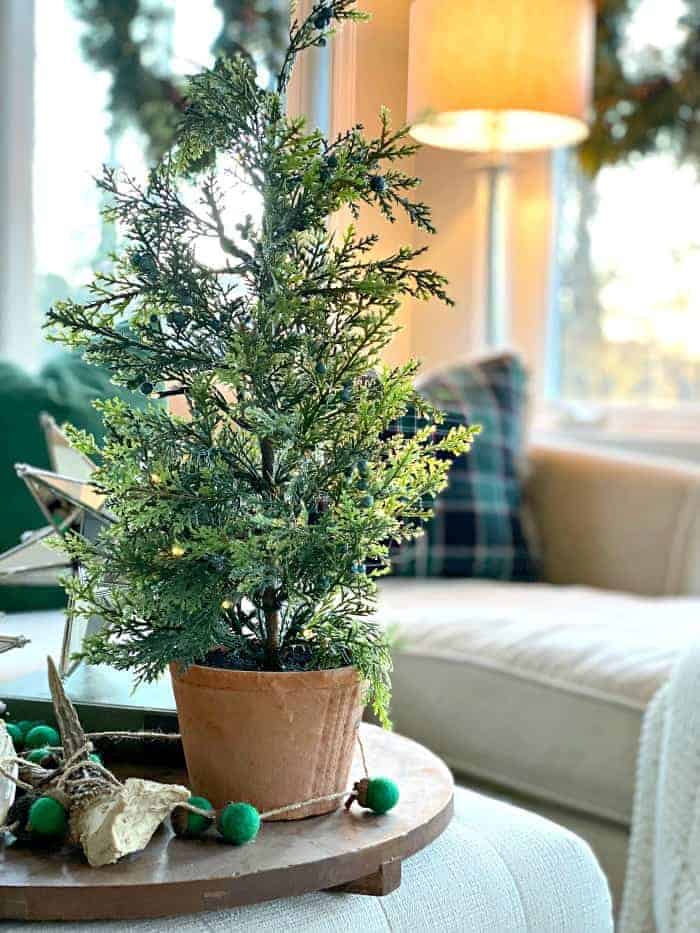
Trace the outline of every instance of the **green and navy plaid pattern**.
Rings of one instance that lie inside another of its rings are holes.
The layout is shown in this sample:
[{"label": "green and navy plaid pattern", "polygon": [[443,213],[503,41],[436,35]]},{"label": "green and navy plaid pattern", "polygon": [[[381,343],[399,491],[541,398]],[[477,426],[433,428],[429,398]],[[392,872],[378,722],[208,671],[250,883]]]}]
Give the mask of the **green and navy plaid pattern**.
[{"label": "green and navy plaid pattern", "polygon": [[[469,453],[458,458],[452,466],[448,487],[436,501],[434,518],[428,523],[425,534],[412,543],[403,546],[392,558],[395,574],[406,576],[483,578],[524,582],[537,580],[537,561],[524,530],[521,486],[518,467],[523,441],[523,425],[526,407],[527,375],[518,357],[502,355],[474,363],[456,365],[428,379],[418,387],[430,402],[448,414],[441,431],[455,424],[481,424],[482,430]],[[426,423],[409,412],[395,428],[405,434],[410,434]]]}]

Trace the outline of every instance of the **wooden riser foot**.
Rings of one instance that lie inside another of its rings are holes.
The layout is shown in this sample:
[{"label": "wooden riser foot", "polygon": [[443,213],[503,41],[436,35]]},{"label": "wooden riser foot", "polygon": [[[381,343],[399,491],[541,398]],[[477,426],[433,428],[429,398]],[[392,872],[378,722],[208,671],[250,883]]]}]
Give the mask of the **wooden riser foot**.
[{"label": "wooden riser foot", "polygon": [[329,889],[334,892],[380,897],[387,895],[400,888],[402,872],[402,863],[400,858],[381,864],[377,871],[360,879]]}]

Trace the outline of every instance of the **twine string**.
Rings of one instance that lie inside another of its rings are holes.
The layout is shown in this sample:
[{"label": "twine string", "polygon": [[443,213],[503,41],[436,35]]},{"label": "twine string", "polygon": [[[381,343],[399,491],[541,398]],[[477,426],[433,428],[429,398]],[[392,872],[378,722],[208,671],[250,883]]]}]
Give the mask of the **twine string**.
[{"label": "twine string", "polygon": [[121,731],[108,731],[106,732],[91,732],[86,734],[87,739],[91,740],[107,738],[122,739],[154,739],[170,741],[177,741],[181,739],[180,733],[166,733],[154,731],[135,732]]},{"label": "twine string", "polygon": [[[101,764],[87,757],[94,746],[88,741],[64,762],[57,780],[56,787],[57,791],[65,791],[72,798],[81,798],[106,794],[122,786],[112,772]],[[79,777],[74,776],[79,772],[88,772]],[[70,783],[71,787],[66,786]]]},{"label": "twine string", "polygon": [[[85,744],[68,758],[59,769],[52,773],[20,757],[4,758],[0,767],[0,774],[24,790],[33,791],[37,787],[11,774],[2,766],[8,762],[20,764],[50,775],[56,780],[55,790],[67,794],[72,801],[116,792],[122,785],[112,772],[103,765],[87,757],[93,748],[91,739],[102,738],[155,738],[169,740],[179,739],[180,735],[154,732],[104,732],[87,734]],[[355,788],[349,789],[296,802],[260,813],[260,820],[266,820],[304,808],[345,798],[350,802],[355,798]],[[212,821],[216,819],[216,811],[206,810],[184,801],[174,805],[173,809],[181,808]],[[358,728],[355,732],[365,779],[369,779],[369,774],[366,751]],[[14,825],[0,825],[0,835],[6,831],[12,832]],[[83,772],[79,777],[77,772]]]},{"label": "twine string", "polygon": [[[259,817],[263,821],[270,818],[310,806],[331,801],[345,798],[352,793],[351,789],[328,795],[308,799],[259,813]],[[173,809],[181,808],[200,816],[212,820],[216,819],[216,811],[203,809],[187,802],[179,802],[174,805]]]},{"label": "twine string", "polygon": [[363,742],[360,734],[359,725],[356,731],[356,737],[357,741],[360,751],[362,764],[365,778],[369,780],[369,774],[367,762],[366,754]]},{"label": "twine string", "polygon": [[309,799],[270,810],[260,814],[260,819],[263,820],[287,813],[310,806],[345,798],[351,793],[350,789],[337,793]]},{"label": "twine string", "polygon": [[14,757],[3,758],[0,767],[0,774],[22,789],[27,790],[32,790],[34,789],[33,785],[24,781],[17,776],[14,775],[9,771],[5,769],[4,764],[8,762],[11,763],[25,763],[24,760]]},{"label": "twine string", "polygon": [[[64,793],[74,802],[115,792],[122,786],[114,774],[102,765],[88,757],[93,747],[89,740],[65,761],[63,765],[54,771],[48,771],[35,764],[17,756],[2,759],[0,766],[0,774],[21,789],[30,792],[36,791],[38,786],[25,781],[17,775],[13,775],[4,765],[8,763],[28,767],[32,772],[47,776],[39,784],[43,784],[50,780],[56,784],[50,789],[59,793]],[[14,824],[0,824],[0,835],[7,831],[12,832]],[[82,776],[77,776],[78,772],[83,772]]]}]

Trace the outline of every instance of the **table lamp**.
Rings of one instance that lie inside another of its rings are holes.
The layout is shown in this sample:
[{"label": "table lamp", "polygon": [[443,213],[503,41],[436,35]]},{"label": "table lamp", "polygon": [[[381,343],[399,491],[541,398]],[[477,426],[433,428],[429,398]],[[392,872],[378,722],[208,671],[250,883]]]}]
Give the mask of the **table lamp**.
[{"label": "table lamp", "polygon": [[407,113],[413,137],[421,143],[440,148],[485,154],[483,168],[488,179],[486,298],[486,341],[493,346],[507,340],[508,320],[504,301],[505,251],[502,211],[504,173],[508,169],[506,154],[567,146],[582,141],[589,132],[586,120],[592,92],[594,25],[594,0],[413,0],[411,8]]}]

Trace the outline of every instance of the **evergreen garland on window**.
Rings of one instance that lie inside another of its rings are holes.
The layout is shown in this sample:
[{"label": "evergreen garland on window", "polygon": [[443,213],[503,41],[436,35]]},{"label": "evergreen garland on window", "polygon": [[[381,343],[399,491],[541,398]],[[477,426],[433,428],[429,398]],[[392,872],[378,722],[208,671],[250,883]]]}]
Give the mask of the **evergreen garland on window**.
[{"label": "evergreen garland on window", "polygon": [[[116,130],[129,123],[138,127],[146,137],[149,156],[156,162],[173,143],[175,129],[185,104],[183,84],[159,70],[153,63],[160,35],[172,17],[172,7],[164,3],[145,0],[69,0],[74,14],[84,25],[80,43],[84,56],[96,69],[108,71],[112,79],[109,105]],[[245,53],[274,73],[280,65],[285,45],[289,19],[289,0],[213,0],[222,15],[222,25],[218,36],[213,37],[212,51],[217,57]],[[197,4],[200,0],[184,0]]]},{"label": "evergreen garland on window", "polygon": [[682,21],[686,34],[671,69],[658,66],[635,77],[626,73],[622,56],[625,29],[640,0],[598,0],[595,84],[594,92],[595,110],[591,134],[580,148],[581,161],[587,171],[594,175],[604,165],[623,161],[633,154],[644,154],[654,151],[661,144],[670,145],[677,154],[697,161],[700,155],[700,0],[687,0],[685,14]]}]

